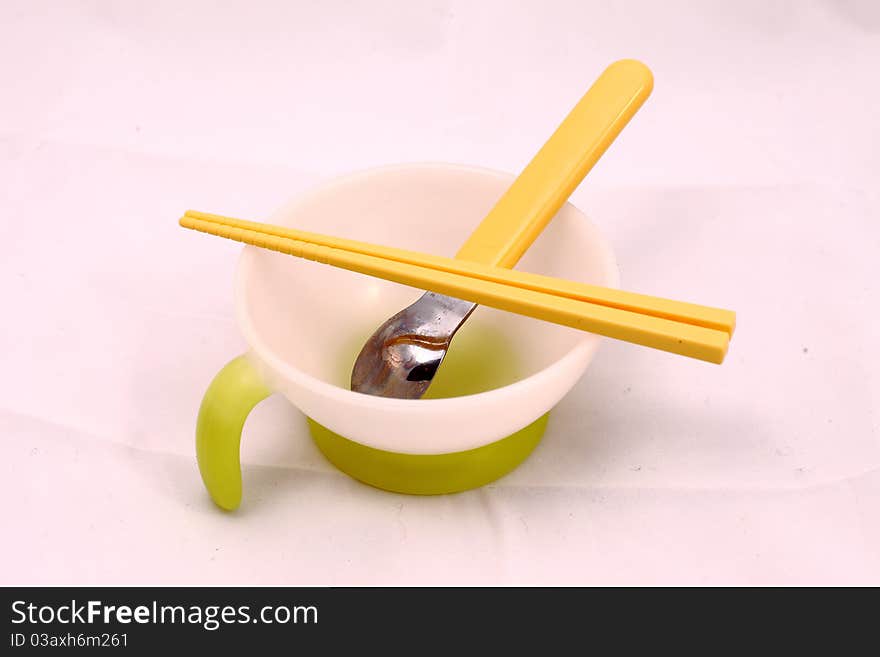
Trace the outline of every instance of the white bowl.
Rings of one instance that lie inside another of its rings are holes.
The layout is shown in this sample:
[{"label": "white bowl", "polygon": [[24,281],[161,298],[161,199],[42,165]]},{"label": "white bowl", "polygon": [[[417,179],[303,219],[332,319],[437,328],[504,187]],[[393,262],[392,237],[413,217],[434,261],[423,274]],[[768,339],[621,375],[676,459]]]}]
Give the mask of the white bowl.
[{"label": "white bowl", "polygon": [[[598,336],[483,307],[477,309],[451,347],[468,331],[495,331],[514,346],[520,376],[486,392],[444,399],[401,400],[369,396],[348,390],[348,377],[353,359],[366,338],[386,319],[419,297],[421,292],[407,287],[248,246],[240,259],[235,286],[237,322],[251,350],[250,359],[270,387],[282,393],[306,415],[333,432],[369,447],[405,454],[443,454],[477,448],[509,436],[546,414],[575,384],[590,363],[600,340]],[[514,179],[510,175],[472,167],[443,164],[418,164],[379,168],[337,179],[297,198],[268,218],[272,223],[451,257]],[[594,225],[575,207],[566,203],[519,264],[519,269],[612,287],[618,285],[618,273],[613,251]]]}]

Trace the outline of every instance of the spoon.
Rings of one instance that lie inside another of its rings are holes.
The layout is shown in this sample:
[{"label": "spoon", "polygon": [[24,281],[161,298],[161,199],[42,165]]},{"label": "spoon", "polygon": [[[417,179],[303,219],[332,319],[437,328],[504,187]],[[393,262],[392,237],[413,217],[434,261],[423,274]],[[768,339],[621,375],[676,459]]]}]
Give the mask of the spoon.
[{"label": "spoon", "polygon": [[[564,203],[650,94],[654,78],[646,65],[634,60],[621,60],[609,65],[504,194],[457,253],[455,258],[511,269]],[[427,291],[418,300],[383,323],[367,341],[356,359],[351,376],[351,390],[366,394],[407,399],[419,399],[427,390],[450,345],[451,340],[476,307],[476,303]]]}]

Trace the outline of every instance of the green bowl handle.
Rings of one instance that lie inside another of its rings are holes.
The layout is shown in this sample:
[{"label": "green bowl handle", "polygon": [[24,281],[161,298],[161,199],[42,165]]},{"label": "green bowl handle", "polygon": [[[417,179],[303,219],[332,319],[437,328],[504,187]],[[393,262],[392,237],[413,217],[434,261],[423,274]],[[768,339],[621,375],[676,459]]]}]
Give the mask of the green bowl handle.
[{"label": "green bowl handle", "polygon": [[247,357],[243,355],[232,360],[216,375],[206,391],[199,410],[196,428],[196,449],[198,465],[204,483],[215,504],[226,510],[234,510],[240,505],[242,493],[242,484],[240,458],[240,446],[242,430],[247,417],[255,405],[270,395],[272,391],[267,387]]}]

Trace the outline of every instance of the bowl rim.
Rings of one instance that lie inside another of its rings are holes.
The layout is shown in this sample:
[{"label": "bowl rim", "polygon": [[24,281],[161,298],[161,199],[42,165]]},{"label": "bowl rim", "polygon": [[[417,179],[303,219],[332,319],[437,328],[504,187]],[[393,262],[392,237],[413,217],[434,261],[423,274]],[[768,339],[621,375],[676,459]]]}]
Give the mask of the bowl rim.
[{"label": "bowl rim", "polygon": [[[557,371],[567,369],[573,361],[582,360],[588,364],[600,341],[600,336],[588,333],[562,356],[537,372],[512,383],[485,391],[456,397],[432,399],[404,399],[380,397],[352,391],[330,383],[297,368],[278,356],[260,339],[247,310],[248,277],[261,248],[245,244],[238,261],[234,277],[234,300],[236,322],[251,352],[277,376],[309,389],[323,396],[333,398],[346,405],[370,409],[376,411],[401,411],[413,412],[420,408],[434,412],[460,409],[464,406],[482,406],[498,397],[517,395],[524,389],[542,385],[556,376]],[[365,178],[417,169],[428,169],[463,172],[483,176],[490,176],[511,182],[516,178],[513,174],[485,167],[455,163],[426,161],[422,162],[388,164],[355,171],[337,176],[313,186],[298,194],[271,213],[269,221],[276,222],[280,216],[288,216],[300,206],[336,187],[344,186]],[[592,227],[602,259],[601,268],[607,278],[606,287],[619,287],[619,271],[614,253],[608,241],[584,212],[567,200],[563,207],[573,211]]]}]

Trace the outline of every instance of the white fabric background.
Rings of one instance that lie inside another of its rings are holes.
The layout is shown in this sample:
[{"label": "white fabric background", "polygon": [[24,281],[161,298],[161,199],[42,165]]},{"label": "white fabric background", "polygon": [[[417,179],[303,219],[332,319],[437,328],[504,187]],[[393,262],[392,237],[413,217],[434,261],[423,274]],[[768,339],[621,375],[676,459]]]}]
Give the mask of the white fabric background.
[{"label": "white fabric background", "polygon": [[[6,503],[0,583],[283,584],[711,584],[880,584],[880,316],[878,182],[880,170],[880,7],[874,2],[471,2],[456,0],[421,2],[7,2],[0,5],[0,365],[0,490]],[[301,190],[346,171],[393,162],[440,160],[518,171],[606,64],[620,57],[639,57],[655,70],[655,94],[572,198],[612,238],[626,288],[733,307],[740,321],[728,361],[720,368],[607,340],[585,377],[555,411],[544,443],[517,472],[482,490],[431,499],[402,496],[367,488],[334,470],[307,439],[302,417],[281,398],[258,406],[244,429],[245,499],[239,512],[224,515],[209,503],[194,463],[193,427],[200,394],[221,365],[245,348],[232,319],[231,278],[239,246],[216,241],[209,250],[176,226],[182,209],[193,207],[260,219]]]}]

